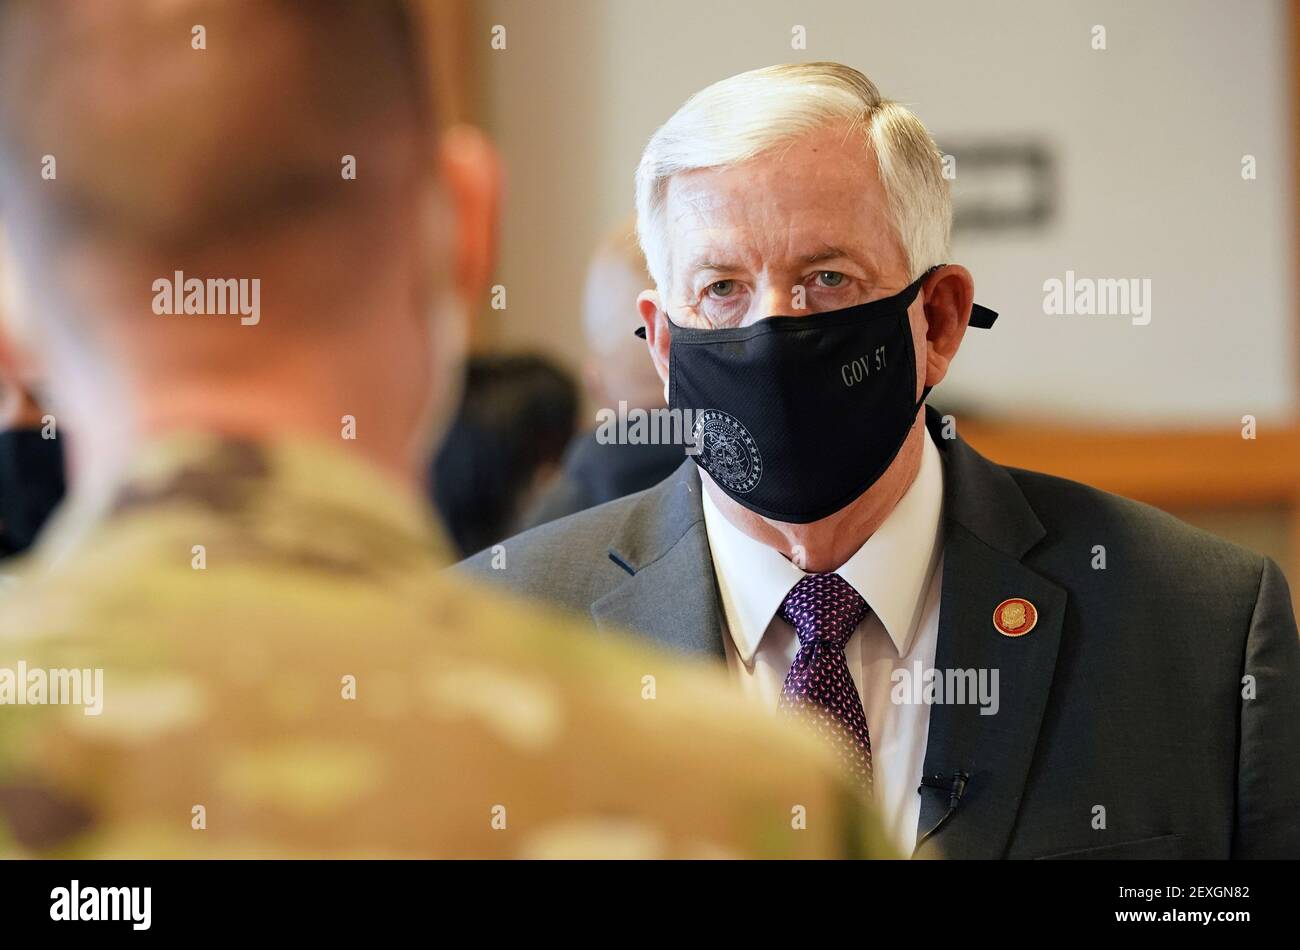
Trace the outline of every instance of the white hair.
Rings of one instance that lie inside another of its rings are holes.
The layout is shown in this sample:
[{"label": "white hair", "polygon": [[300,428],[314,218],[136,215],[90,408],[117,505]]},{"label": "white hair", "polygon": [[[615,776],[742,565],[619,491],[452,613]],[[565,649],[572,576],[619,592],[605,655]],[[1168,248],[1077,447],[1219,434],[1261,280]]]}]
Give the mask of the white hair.
[{"label": "white hair", "polygon": [[947,259],[951,226],[951,199],[938,148],[922,122],[904,105],[882,98],[874,84],[861,72],[834,62],[774,65],[728,77],[696,93],[650,138],[636,172],[637,233],[650,273],[662,294],[667,290],[671,264],[663,214],[668,180],[680,172],[742,164],[774,147],[838,122],[863,131],[864,146],[874,152],[893,224],[913,278]]}]

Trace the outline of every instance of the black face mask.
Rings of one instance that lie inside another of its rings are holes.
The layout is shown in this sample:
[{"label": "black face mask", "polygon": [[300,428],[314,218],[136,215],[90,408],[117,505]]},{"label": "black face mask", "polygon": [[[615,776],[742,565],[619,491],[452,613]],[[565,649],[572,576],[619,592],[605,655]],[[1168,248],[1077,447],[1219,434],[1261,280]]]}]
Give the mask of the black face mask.
[{"label": "black face mask", "polygon": [[[708,330],[671,325],[669,408],[691,415],[696,463],[735,501],[762,516],[787,523],[808,523],[829,516],[857,499],[887,470],[904,443],[929,389],[917,401],[915,352],[907,311],[930,270],[898,294],[844,309],[807,316],[774,316],[744,327]],[[970,326],[990,328],[997,314],[975,305]]]}]

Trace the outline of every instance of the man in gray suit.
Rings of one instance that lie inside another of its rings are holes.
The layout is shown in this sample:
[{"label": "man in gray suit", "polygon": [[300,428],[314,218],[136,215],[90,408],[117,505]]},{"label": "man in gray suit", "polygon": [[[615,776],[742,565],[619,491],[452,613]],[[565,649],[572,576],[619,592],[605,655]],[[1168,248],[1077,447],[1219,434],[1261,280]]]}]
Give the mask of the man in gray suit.
[{"label": "man in gray suit", "polygon": [[1300,646],[1285,580],[1275,564],[1141,505],[1068,481],[992,464],[958,438],[953,420],[923,406],[929,390],[942,381],[968,326],[990,327],[995,315],[974,304],[972,276],[947,260],[951,205],[937,149],[920,121],[847,66],[816,63],[756,70],[719,82],[693,97],[650,139],[638,172],[638,229],[656,287],[637,298],[648,349],[667,391],[668,415],[694,458],[650,490],[534,529],[466,563],[486,579],[590,614],[603,629],[627,630],[728,666],[741,688],[769,709],[804,718],[828,739],[883,812],[904,851],[958,857],[1300,857]]}]

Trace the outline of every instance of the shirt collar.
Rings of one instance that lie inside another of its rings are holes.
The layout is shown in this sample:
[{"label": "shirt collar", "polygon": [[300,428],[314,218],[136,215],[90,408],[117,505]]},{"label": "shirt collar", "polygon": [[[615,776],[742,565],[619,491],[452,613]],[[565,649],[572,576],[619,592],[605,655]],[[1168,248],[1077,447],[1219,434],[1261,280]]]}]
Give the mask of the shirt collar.
[{"label": "shirt collar", "polygon": [[805,573],[775,549],[751,537],[731,523],[716,506],[707,490],[702,490],[702,502],[706,529],[723,607],[731,637],[744,664],[750,666],[767,627],[786,596]]},{"label": "shirt collar", "polygon": [[[836,571],[861,594],[881,621],[901,657],[910,649],[933,572],[938,560],[943,497],[943,463],[927,429],[924,434],[921,464],[915,480],[873,535]],[[749,667],[765,633],[786,595],[806,574],[775,549],[754,539],[729,522],[704,490],[702,501],[706,528],[728,629],[741,660]]]},{"label": "shirt collar", "polygon": [[921,464],[916,478],[892,511],[872,536],[837,572],[861,594],[881,621],[900,656],[905,655],[911,647],[941,546],[940,538],[943,500],[943,466],[939,453],[927,429],[924,435]]},{"label": "shirt collar", "polygon": [[[258,514],[249,520],[249,532],[277,532],[315,520],[348,525],[351,538],[383,538],[389,550],[408,545],[427,550],[443,564],[452,563],[450,546],[428,503],[414,491],[396,482],[357,453],[315,438],[285,437],[262,441],[241,440],[207,433],[177,432],[144,441],[120,476],[92,495],[74,495],[55,512],[32,553],[37,560],[54,564],[68,557],[106,523],[131,512],[178,505],[215,517],[230,518],[230,507],[251,506]],[[346,543],[332,537],[329,543]]]}]

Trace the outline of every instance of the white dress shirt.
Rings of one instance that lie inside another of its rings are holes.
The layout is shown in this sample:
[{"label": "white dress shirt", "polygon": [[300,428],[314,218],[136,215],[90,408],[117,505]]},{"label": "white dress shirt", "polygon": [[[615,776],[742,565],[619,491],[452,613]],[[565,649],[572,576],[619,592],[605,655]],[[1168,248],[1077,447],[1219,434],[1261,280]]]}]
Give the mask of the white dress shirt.
[{"label": "white dress shirt", "polygon": [[[873,535],[836,573],[856,589],[871,608],[846,645],[848,667],[860,694],[870,734],[875,802],[900,853],[910,856],[914,849],[921,802],[917,789],[922,776],[929,721],[929,705],[911,702],[893,703],[894,671],[905,669],[909,684],[919,672],[933,669],[937,639],[942,569],[941,521],[943,497],[943,467],[938,451],[927,430],[917,478]],[[794,629],[776,614],[781,602],[805,573],[778,551],[748,536],[726,519],[704,491],[703,511],[728,634],[723,636],[729,665],[746,694],[775,711],[799,645]]]}]

